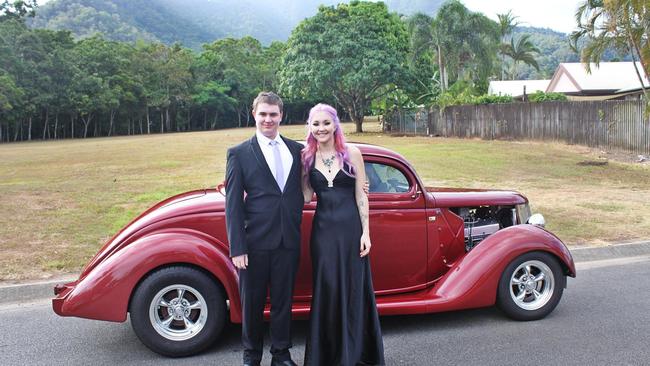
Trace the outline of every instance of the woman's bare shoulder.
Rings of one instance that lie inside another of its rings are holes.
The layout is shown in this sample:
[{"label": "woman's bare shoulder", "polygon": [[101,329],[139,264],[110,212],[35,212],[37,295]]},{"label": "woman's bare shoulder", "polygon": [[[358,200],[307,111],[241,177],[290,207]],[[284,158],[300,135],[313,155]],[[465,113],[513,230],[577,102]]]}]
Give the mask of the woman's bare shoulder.
[{"label": "woman's bare shoulder", "polygon": [[361,152],[358,147],[351,145],[347,145],[347,148],[351,158],[362,158],[362,156]]}]

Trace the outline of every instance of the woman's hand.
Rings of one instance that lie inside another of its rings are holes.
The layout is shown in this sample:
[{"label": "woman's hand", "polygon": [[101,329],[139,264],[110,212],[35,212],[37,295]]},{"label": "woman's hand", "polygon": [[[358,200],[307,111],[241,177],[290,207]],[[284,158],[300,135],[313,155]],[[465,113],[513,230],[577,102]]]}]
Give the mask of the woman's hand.
[{"label": "woman's hand", "polygon": [[363,257],[369,254],[371,246],[371,242],[368,234],[364,233],[361,237],[360,242],[360,257]]}]

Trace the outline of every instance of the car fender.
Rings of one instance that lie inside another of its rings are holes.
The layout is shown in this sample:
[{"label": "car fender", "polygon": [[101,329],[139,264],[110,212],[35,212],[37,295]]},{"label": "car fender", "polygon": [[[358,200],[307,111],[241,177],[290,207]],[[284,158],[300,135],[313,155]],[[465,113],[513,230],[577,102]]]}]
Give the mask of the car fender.
[{"label": "car fender", "polygon": [[200,232],[187,229],[168,229],[142,237],[105,259],[83,278],[78,281],[73,288],[65,297],[59,307],[60,315],[119,322],[125,321],[131,295],[141,279],[154,269],[173,264],[187,264],[197,266],[211,273],[223,286],[230,301],[230,315],[233,322],[241,321],[241,311],[238,287],[238,274],[227,253],[227,246]]},{"label": "car fender", "polygon": [[432,302],[430,311],[443,311],[457,309],[475,308],[494,305],[496,301],[497,288],[502,273],[508,264],[517,257],[525,253],[535,251],[547,252],[555,256],[565,269],[567,275],[574,277],[576,273],[574,261],[568,249],[556,236],[545,230],[535,226],[526,224],[514,226],[498,231],[484,240],[461,259],[454,263],[450,269],[436,284],[436,294],[439,301]]}]

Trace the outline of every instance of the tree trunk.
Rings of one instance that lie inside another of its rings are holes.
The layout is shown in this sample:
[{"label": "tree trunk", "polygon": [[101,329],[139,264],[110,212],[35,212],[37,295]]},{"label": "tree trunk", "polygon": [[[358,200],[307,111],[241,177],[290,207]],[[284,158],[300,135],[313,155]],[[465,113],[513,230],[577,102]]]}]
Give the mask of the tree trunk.
[{"label": "tree trunk", "polygon": [[93,125],[93,137],[97,137],[100,136],[101,132],[101,130],[97,119]]},{"label": "tree trunk", "polygon": [[164,127],[165,123],[164,116],[164,112],[161,108],[160,113],[161,130],[161,134],[164,133]]},{"label": "tree trunk", "polygon": [[138,119],[140,133],[141,135],[143,134],[142,123],[142,118],[143,117],[139,116],[139,121]]},{"label": "tree trunk", "polygon": [[238,121],[238,127],[242,127],[241,122],[241,110],[239,109],[237,109]]},{"label": "tree trunk", "polygon": [[364,118],[364,113],[362,112],[355,114],[353,117],[355,124],[357,133],[362,133],[363,131],[362,126]]},{"label": "tree trunk", "polygon": [[70,115],[71,133],[71,138],[74,139],[74,127],[75,117],[74,113],[71,113]]},{"label": "tree trunk", "polygon": [[146,110],[147,130],[147,134],[149,134],[151,133],[150,128],[151,124],[149,112],[149,108],[147,105]]},{"label": "tree trunk", "polygon": [[204,131],[207,130],[207,108],[204,109],[203,122],[203,129]]},{"label": "tree trunk", "polygon": [[169,111],[169,107],[166,107],[165,110],[165,114],[166,128],[168,132],[173,130],[171,123]]},{"label": "tree trunk", "polygon": [[57,111],[55,114],[55,118],[54,135],[54,139],[56,140],[58,136],[58,118],[59,114]]},{"label": "tree trunk", "polygon": [[[83,137],[84,139],[87,138],[88,127],[92,120],[92,113],[89,113],[85,119],[82,115],[81,118],[82,122],[84,126],[84,130]],[[96,127],[96,124],[95,125]]]},{"label": "tree trunk", "polygon": [[47,108],[45,108],[45,117],[42,135],[42,140],[45,140],[46,138],[46,133],[49,138],[49,130],[48,126],[49,122],[49,109]]},{"label": "tree trunk", "polygon": [[109,125],[108,136],[111,136],[112,134],[115,113],[116,113],[114,109],[111,109],[110,112],[110,118]]},{"label": "tree trunk", "polygon": [[33,119],[31,115],[28,120],[28,141],[31,141],[32,133],[32,123]]},{"label": "tree trunk", "polygon": [[213,122],[211,128],[212,130],[216,129],[218,117],[218,110],[215,110],[215,112]]},{"label": "tree trunk", "polygon": [[353,102],[352,101],[352,105],[351,105],[347,108],[351,118],[352,118],[355,123],[357,133],[362,133],[363,131],[362,127],[364,116],[364,107],[363,103],[357,104],[359,103]]},{"label": "tree trunk", "polygon": [[440,79],[441,93],[442,93],[446,92],[448,85],[448,79],[446,70],[440,45],[437,46],[438,54],[438,65],[440,73]]},{"label": "tree trunk", "polygon": [[[632,43],[632,48],[631,46],[630,52],[634,68],[638,79],[640,83],[641,89],[643,93],[644,99],[647,104],[649,101],[648,96],[644,82],[644,81],[638,69],[638,67],[635,59],[634,50],[639,51],[637,48],[634,48],[634,44],[631,36],[630,39],[630,43]],[[642,66],[643,68],[643,63]]]}]

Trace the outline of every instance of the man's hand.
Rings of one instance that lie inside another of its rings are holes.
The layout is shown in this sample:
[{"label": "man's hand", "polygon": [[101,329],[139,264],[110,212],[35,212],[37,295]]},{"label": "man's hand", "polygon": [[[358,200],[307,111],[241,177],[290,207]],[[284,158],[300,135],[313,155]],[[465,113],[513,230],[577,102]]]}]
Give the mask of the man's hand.
[{"label": "man's hand", "polygon": [[247,254],[243,254],[238,256],[232,257],[232,261],[235,267],[239,269],[246,269],[248,265],[248,256]]},{"label": "man's hand", "polygon": [[363,190],[367,196],[369,193],[369,182],[366,180],[363,187]]}]

